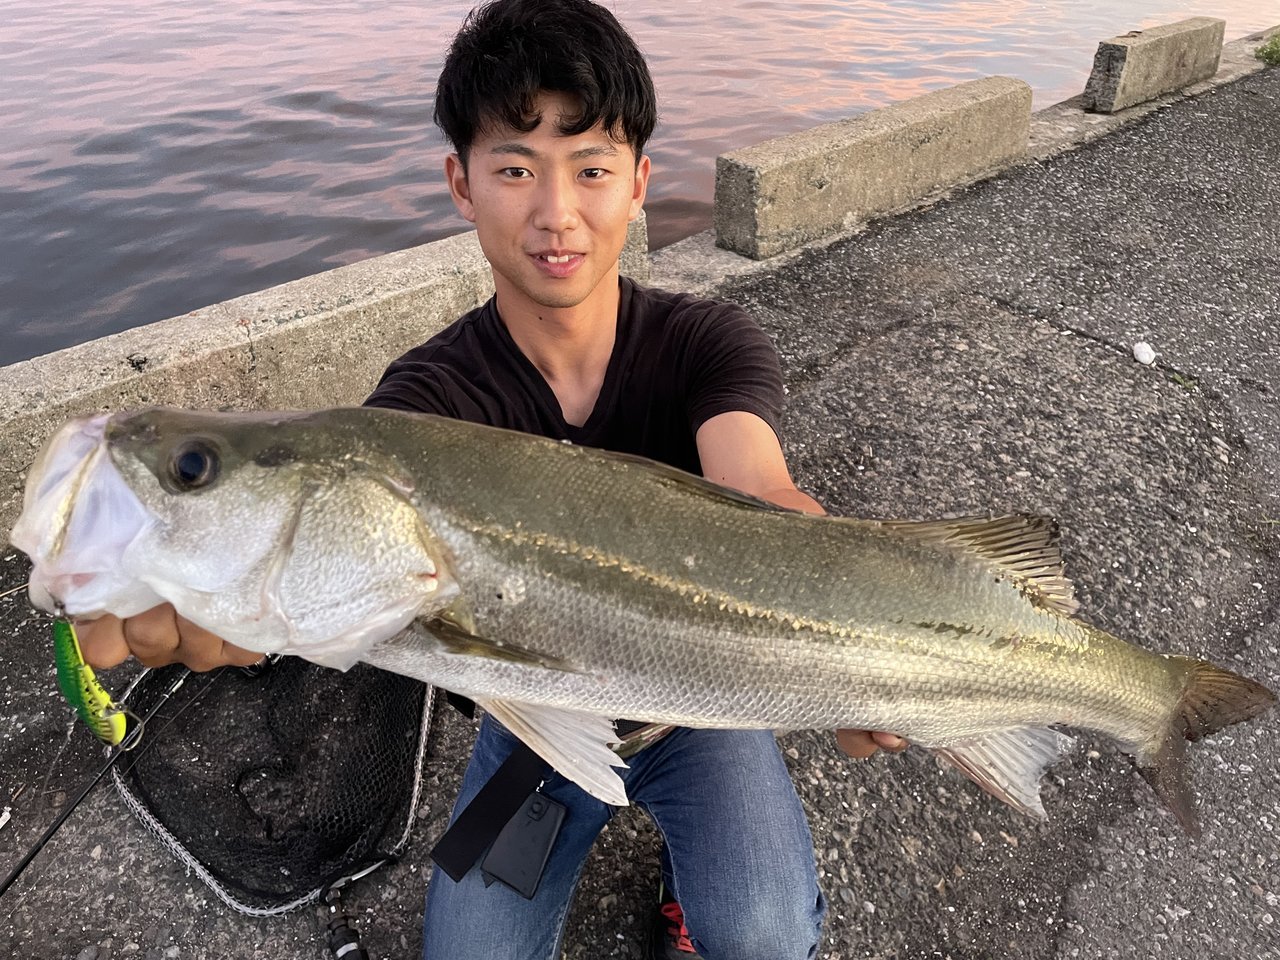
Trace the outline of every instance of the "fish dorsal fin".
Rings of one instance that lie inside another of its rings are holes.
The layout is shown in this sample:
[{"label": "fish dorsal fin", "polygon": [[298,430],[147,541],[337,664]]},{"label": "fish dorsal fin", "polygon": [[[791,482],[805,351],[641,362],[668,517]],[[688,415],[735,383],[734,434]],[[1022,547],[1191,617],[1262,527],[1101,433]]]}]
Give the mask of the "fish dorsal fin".
[{"label": "fish dorsal fin", "polygon": [[957,547],[968,551],[988,562],[1001,576],[1011,579],[1032,602],[1048,610],[1070,616],[1079,609],[1072,583],[1065,575],[1058,543],[1058,525],[1052,518],[1035,515],[1015,514],[998,517],[971,517],[934,521],[884,521],[881,526],[895,533],[925,542]]},{"label": "fish dorsal fin", "polygon": [[1022,812],[1042,820],[1047,818],[1039,794],[1039,782],[1045,770],[1067,752],[1073,744],[1072,739],[1051,729],[1042,727],[1023,727],[1000,731],[956,745],[934,749],[935,755],[958,769],[992,795]]},{"label": "fish dorsal fin", "polygon": [[613,768],[627,765],[608,745],[619,742],[612,721],[594,714],[520,702],[497,699],[475,701],[562,775],[605,803],[615,806],[629,805],[624,784]]}]

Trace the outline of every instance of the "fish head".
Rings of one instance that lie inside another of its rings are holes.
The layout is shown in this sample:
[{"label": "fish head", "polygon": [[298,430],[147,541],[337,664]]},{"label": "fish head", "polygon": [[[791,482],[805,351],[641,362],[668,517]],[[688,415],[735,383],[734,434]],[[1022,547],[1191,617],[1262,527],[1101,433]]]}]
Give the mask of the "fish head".
[{"label": "fish head", "polygon": [[126,618],[167,600],[183,616],[232,643],[255,651],[292,653],[332,666],[349,667],[368,646],[401,630],[426,607],[446,604],[455,590],[440,553],[414,504],[411,478],[393,459],[371,446],[350,423],[335,423],[322,413],[216,413],[154,408],[133,413],[86,418],[68,423],[50,441],[28,475],[23,512],[10,538],[33,562],[30,595],[35,606],[83,618],[107,613]]}]

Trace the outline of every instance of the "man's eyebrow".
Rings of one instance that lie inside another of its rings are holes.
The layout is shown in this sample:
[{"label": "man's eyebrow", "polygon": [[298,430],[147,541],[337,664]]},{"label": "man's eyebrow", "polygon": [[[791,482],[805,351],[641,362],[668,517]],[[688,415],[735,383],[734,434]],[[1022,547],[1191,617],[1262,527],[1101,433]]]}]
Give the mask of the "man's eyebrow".
[{"label": "man's eyebrow", "polygon": [[[510,141],[497,143],[487,151],[492,155],[515,155],[532,159],[537,159],[541,156],[537,151],[525,144],[517,141]],[[573,152],[570,156],[570,160],[577,161],[600,157],[616,157],[619,152],[615,146],[602,144],[583,148]]]},{"label": "man's eyebrow", "polygon": [[494,145],[488,152],[491,154],[512,154],[532,158],[536,158],[539,156],[538,152],[526,145],[518,142],[505,142]]},{"label": "man's eyebrow", "polygon": [[588,159],[596,157],[614,157],[618,155],[619,151],[612,145],[600,145],[585,148],[575,151],[571,156],[571,160],[579,160]]}]

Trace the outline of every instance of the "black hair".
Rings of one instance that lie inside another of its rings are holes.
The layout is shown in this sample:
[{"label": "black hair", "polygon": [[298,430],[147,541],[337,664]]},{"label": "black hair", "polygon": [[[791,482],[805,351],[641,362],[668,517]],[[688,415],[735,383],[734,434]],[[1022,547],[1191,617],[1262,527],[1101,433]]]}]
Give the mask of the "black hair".
[{"label": "black hair", "polygon": [[533,102],[541,91],[562,92],[576,97],[581,107],[577,115],[560,119],[559,133],[570,136],[586,132],[598,124],[616,141],[631,144],[637,163],[657,121],[656,97],[646,62],[630,36],[609,10],[589,0],[494,0],[471,11],[452,43],[439,78],[433,117],[466,166],[470,147],[477,136],[498,125],[529,133],[541,122]]}]

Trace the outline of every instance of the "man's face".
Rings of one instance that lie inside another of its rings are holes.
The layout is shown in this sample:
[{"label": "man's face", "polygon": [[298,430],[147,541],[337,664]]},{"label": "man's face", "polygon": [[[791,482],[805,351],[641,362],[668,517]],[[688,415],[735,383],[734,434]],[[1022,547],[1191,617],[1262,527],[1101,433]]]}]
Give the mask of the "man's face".
[{"label": "man's face", "polygon": [[473,141],[465,173],[456,155],[449,158],[445,166],[453,198],[461,214],[476,226],[480,244],[493,269],[500,304],[505,308],[565,308],[579,306],[606,283],[616,285],[617,262],[625,242],[628,223],[637,217],[644,201],[649,169],[647,156],[637,163],[631,146],[612,140],[599,125],[580,135],[562,136],[556,122],[562,114],[574,115],[577,103],[565,94],[545,92],[534,103],[543,120],[529,134],[505,128],[484,133]]}]

